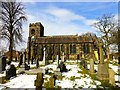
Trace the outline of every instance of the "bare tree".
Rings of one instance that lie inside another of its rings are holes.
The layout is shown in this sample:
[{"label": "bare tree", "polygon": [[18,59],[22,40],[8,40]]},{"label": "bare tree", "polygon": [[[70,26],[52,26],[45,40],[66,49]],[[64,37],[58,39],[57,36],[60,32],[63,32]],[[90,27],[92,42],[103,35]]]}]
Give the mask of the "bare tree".
[{"label": "bare tree", "polygon": [[0,35],[1,37],[0,38],[6,38],[4,39],[8,40],[9,44],[10,58],[11,61],[12,59],[12,52],[15,47],[16,44],[20,44],[18,43],[23,41],[22,34],[22,25],[23,21],[26,21],[25,13],[24,11],[24,7],[22,3],[20,2],[15,1],[17,0],[12,0],[10,3],[8,0],[4,0],[6,1],[2,2],[2,10],[1,12],[2,16],[1,14],[2,24],[2,28],[0,30],[1,35]]},{"label": "bare tree", "polygon": [[101,39],[102,39],[104,43],[104,47],[106,48],[104,48],[107,55],[107,59],[109,63],[109,60],[110,48],[109,48],[111,43],[111,39],[113,35],[113,30],[115,30],[117,25],[115,22],[114,17],[114,15],[110,14],[104,14],[102,17],[98,18],[98,22],[94,23],[93,26],[99,30],[101,35]]}]

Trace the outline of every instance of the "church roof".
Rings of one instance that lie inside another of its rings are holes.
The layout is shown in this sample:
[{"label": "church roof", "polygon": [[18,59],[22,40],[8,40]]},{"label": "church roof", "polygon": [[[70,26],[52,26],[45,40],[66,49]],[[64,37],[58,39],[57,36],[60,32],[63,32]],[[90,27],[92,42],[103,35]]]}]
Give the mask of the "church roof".
[{"label": "church roof", "polygon": [[64,35],[60,36],[47,36],[41,37],[37,37],[36,41],[37,43],[46,44],[61,44],[74,43],[80,43],[89,42],[93,42],[92,37],[88,36],[84,36],[72,35]]}]

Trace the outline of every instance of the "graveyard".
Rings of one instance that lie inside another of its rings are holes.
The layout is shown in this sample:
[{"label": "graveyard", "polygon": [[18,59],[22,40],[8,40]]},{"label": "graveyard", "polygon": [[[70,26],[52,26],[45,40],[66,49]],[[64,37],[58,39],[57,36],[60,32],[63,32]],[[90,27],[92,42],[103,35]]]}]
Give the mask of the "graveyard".
[{"label": "graveyard", "polygon": [[[32,89],[39,90],[52,88],[51,89],[81,89],[87,88],[92,89],[119,89],[120,87],[120,69],[118,59],[118,57],[113,56],[108,59],[105,55],[104,49],[103,47],[103,43],[102,39],[98,39],[93,36],[85,37],[87,36],[81,37],[83,36],[72,36],[72,39],[73,38],[81,40],[82,41],[73,41],[79,44],[77,44],[72,46],[69,41],[64,42],[64,40],[70,39],[71,37],[69,36],[64,36],[64,39],[59,36],[54,36],[49,39],[45,39],[48,37],[40,37],[38,38],[38,42],[35,42],[36,37],[33,37],[34,35],[32,37],[28,37],[32,39],[33,40],[28,42],[28,47],[18,54],[19,58],[18,57],[18,61],[15,57],[14,60],[10,61],[8,57],[4,55],[3,54],[0,58],[0,89],[24,89],[24,90],[28,89]],[[42,27],[40,23],[36,23],[32,28],[36,28],[36,26]],[[61,40],[59,42],[55,42],[59,44],[54,44],[53,39],[57,40],[57,39]],[[59,43],[62,43],[61,47],[60,47]],[[52,42],[53,44],[48,45]],[[31,24],[30,23],[30,28],[31,28]],[[44,41],[39,41],[39,40],[43,40]],[[91,38],[91,40],[89,39],[87,38]],[[81,43],[81,42],[85,44],[81,44]],[[73,50],[70,49],[72,48]]]},{"label": "graveyard", "polygon": [[[62,3],[54,2],[56,3],[50,2],[39,2],[31,0],[33,2],[29,2],[26,0],[22,0],[28,2],[20,2],[17,0],[9,2],[9,0],[5,2],[0,3],[2,7],[1,12],[2,21],[0,21],[0,90],[45,90],[50,89],[52,90],[56,89],[60,90],[64,89],[67,90],[71,89],[76,90],[83,89],[97,90],[95,89],[106,90],[120,90],[120,41],[120,37],[118,37],[120,33],[118,15],[118,11],[112,10],[115,8],[120,6],[116,3],[100,2],[91,3],[93,2],[60,2]],[[110,10],[115,15],[109,14]],[[29,21],[26,23],[27,19]],[[24,9],[24,5],[26,6]]]},{"label": "graveyard", "polygon": [[[119,69],[120,69],[118,65],[114,64],[116,62],[117,64],[117,61],[115,60],[110,61],[109,65],[109,69],[107,68],[108,69],[101,70],[101,66],[99,69],[99,64],[97,61],[95,64],[91,58],[91,62],[90,60],[81,61],[83,60],[66,60],[66,62],[63,58],[63,60],[59,60],[57,56],[57,61],[56,59],[53,63],[53,60],[49,60],[49,62],[44,61],[39,61],[39,68],[36,64],[38,63],[36,61],[32,61],[34,62],[29,64],[30,68],[29,70],[25,70],[25,62],[22,63],[20,67],[18,61],[16,62],[14,61],[10,64],[13,64],[16,68],[16,75],[15,75],[8,80],[5,79],[6,71],[3,69],[0,75],[0,79],[1,81],[0,85],[0,89],[12,89],[12,88],[28,90],[30,89],[39,90],[42,88],[54,88],[58,89],[67,88],[71,88],[75,89],[75,88],[79,89],[90,88],[95,89],[99,88],[104,89],[118,89],[120,86],[120,74]],[[100,61],[100,63],[104,64],[104,60],[102,61]],[[106,73],[101,77],[101,75],[100,77],[101,73]],[[108,77],[104,76],[105,74],[109,75]],[[103,70],[109,70],[107,71],[109,72],[105,71]],[[103,59],[102,57],[104,56],[101,56],[102,60]],[[25,57],[24,54],[23,56]],[[101,71],[98,70],[100,69]],[[13,73],[12,71],[11,73]],[[23,59],[24,61],[24,58]]]}]

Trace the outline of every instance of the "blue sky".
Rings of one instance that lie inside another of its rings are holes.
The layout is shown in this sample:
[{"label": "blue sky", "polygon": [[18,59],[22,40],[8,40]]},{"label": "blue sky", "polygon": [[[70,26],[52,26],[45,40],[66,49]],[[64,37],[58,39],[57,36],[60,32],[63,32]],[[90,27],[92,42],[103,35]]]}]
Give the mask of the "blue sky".
[{"label": "blue sky", "polygon": [[[99,35],[99,34],[95,28],[90,26],[97,21],[97,18],[102,16],[103,14],[112,13],[114,16],[115,14],[115,19],[119,18],[118,17],[118,2],[35,2],[35,0],[31,2],[23,2],[24,5],[26,9],[25,10],[26,15],[28,19],[28,21],[24,23],[23,28],[23,36],[25,41],[27,42],[29,33],[29,23],[41,22],[44,26],[45,30],[45,36],[60,35],[76,35],[76,34],[80,35],[87,32],[91,32],[96,34]],[[28,45],[25,43],[25,45],[16,48],[19,48],[17,49],[24,48]]]},{"label": "blue sky", "polygon": [[23,35],[26,41],[27,41],[29,33],[29,23],[41,22],[44,26],[45,30],[45,36],[60,35],[76,35],[76,34],[80,35],[87,32],[91,32],[96,34],[99,35],[99,34],[95,28],[90,26],[97,21],[97,18],[103,16],[101,15],[111,13],[116,16],[115,17],[117,20],[118,10],[118,3],[116,2],[24,2],[25,8],[25,12],[27,16],[28,20],[24,25],[23,27],[24,31],[24,35]]}]

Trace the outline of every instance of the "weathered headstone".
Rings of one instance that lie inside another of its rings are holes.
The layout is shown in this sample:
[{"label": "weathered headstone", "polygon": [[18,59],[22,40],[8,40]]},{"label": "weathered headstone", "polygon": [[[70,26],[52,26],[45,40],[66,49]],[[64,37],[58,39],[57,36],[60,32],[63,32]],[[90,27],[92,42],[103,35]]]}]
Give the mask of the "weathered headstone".
[{"label": "weathered headstone", "polygon": [[38,69],[39,65],[39,60],[37,58],[36,62],[36,66]]},{"label": "weathered headstone", "polygon": [[5,83],[6,77],[2,75],[0,77],[0,83],[3,84]]},{"label": "weathered headstone", "polygon": [[33,59],[34,59],[32,55],[31,64],[33,64]]},{"label": "weathered headstone", "polygon": [[57,55],[56,59],[57,57],[57,68],[59,65],[59,56]]},{"label": "weathered headstone", "polygon": [[100,62],[98,66],[98,69],[97,76],[99,80],[107,80],[108,82],[109,78],[108,65],[108,63],[105,63],[104,60],[103,48],[101,47],[103,47],[103,43],[101,42],[99,42],[99,46],[100,58]]},{"label": "weathered headstone", "polygon": [[30,66],[29,65],[25,63],[25,70],[29,70],[30,68]]},{"label": "weathered headstone", "polygon": [[54,88],[55,84],[56,76],[55,75],[49,78],[49,88]]},{"label": "weathered headstone", "polygon": [[115,73],[113,69],[109,69],[109,83],[113,85],[114,87],[115,85]]},{"label": "weathered headstone", "polygon": [[2,71],[2,57],[0,55],[0,74]]},{"label": "weathered headstone", "polygon": [[19,67],[22,65],[23,61],[23,54],[21,52],[19,60]]},{"label": "weathered headstone", "polygon": [[14,64],[10,65],[10,68],[6,70],[6,79],[8,79],[8,80],[12,77],[16,77],[16,69],[14,65],[12,65]]},{"label": "weathered headstone", "polygon": [[60,68],[60,72],[62,73],[63,72],[67,72],[68,71],[64,63],[65,62],[61,62],[58,67]]},{"label": "weathered headstone", "polygon": [[44,46],[43,51],[44,52],[43,59],[43,65],[46,65],[46,57],[45,59],[46,55],[45,50],[46,50]]},{"label": "weathered headstone", "polygon": [[4,71],[6,66],[6,60],[7,56],[6,58],[3,54],[3,56],[1,56],[0,61],[0,66],[1,70],[0,71]]},{"label": "weathered headstone", "polygon": [[90,60],[90,74],[94,74],[94,59],[92,57]]},{"label": "weathered headstone", "polygon": [[37,77],[35,81],[34,82],[34,86],[36,86],[36,90],[42,90],[42,85],[44,81],[43,74],[44,73],[37,73]]},{"label": "weathered headstone", "polygon": [[81,65],[86,69],[87,69],[87,62],[83,59],[85,58],[82,58],[80,64]]},{"label": "weathered headstone", "polygon": [[55,73],[55,75],[60,76],[61,76],[60,68],[58,68],[54,71]]},{"label": "weathered headstone", "polygon": [[62,60],[64,63],[64,52],[62,52]]}]

